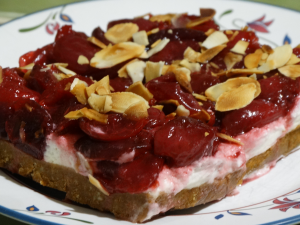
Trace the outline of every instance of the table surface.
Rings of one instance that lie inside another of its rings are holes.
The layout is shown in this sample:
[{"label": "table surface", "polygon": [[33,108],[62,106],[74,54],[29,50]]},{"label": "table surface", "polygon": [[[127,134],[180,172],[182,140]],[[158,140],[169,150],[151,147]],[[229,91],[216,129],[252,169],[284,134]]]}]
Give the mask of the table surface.
[{"label": "table surface", "polygon": [[[83,0],[53,0],[49,1],[43,0],[0,0],[0,24],[8,21],[15,18],[31,13],[51,7],[70,3],[75,2],[80,2]],[[300,1],[296,0],[252,0],[254,2],[260,2],[287,8],[295,10],[300,11]],[[0,224],[19,225],[24,225],[27,223],[20,222],[7,217],[0,214]],[[0,204],[1,206],[1,199]]]}]

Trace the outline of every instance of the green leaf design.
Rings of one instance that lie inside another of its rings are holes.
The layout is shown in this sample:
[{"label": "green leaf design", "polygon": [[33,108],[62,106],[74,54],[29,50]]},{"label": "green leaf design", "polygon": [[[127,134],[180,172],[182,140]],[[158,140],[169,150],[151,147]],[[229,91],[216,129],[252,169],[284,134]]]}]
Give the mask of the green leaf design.
[{"label": "green leaf design", "polygon": [[29,28],[27,28],[19,29],[19,32],[26,32],[34,30],[44,25],[48,20],[51,16],[51,12],[50,14],[45,21],[44,21],[40,24],[36,26]]},{"label": "green leaf design", "polygon": [[53,15],[52,19],[55,20],[55,18],[57,14],[57,12]]},{"label": "green leaf design", "polygon": [[227,15],[233,12],[233,10],[231,9],[229,10],[228,10],[222,13],[219,17],[220,20],[224,15]]}]

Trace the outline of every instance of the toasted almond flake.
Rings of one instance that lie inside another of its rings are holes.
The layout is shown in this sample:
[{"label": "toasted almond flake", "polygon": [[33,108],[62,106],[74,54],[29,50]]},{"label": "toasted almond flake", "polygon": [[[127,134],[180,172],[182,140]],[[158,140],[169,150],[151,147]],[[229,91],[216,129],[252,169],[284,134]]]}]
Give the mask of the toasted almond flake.
[{"label": "toasted almond flake", "polygon": [[213,62],[208,63],[214,68],[219,69],[219,66]]},{"label": "toasted almond flake", "polygon": [[267,76],[263,75],[263,78],[265,79],[269,78]]},{"label": "toasted almond flake", "polygon": [[166,105],[167,104],[171,104],[177,106],[179,106],[180,105],[178,101],[176,100],[171,99],[169,100],[164,100],[159,102],[159,104]]},{"label": "toasted almond flake", "polygon": [[1,65],[0,68],[0,85],[3,81],[3,71]]},{"label": "toasted almond flake", "polygon": [[159,28],[155,28],[147,32],[147,34],[148,36],[152,34],[157,33],[159,30]]},{"label": "toasted almond flake", "polygon": [[[109,196],[109,194],[97,179],[96,179],[90,174],[88,175],[89,181],[89,182],[95,186],[99,191],[100,189],[100,193],[101,191],[104,195]],[[101,201],[103,200],[101,196]]]},{"label": "toasted almond flake", "polygon": [[26,109],[30,112],[32,112],[33,108],[34,107],[32,107],[27,104],[25,104]]},{"label": "toasted almond flake", "polygon": [[89,64],[89,62],[88,58],[83,55],[80,55],[78,58],[77,63],[81,65],[88,64]]},{"label": "toasted almond flake", "polygon": [[226,82],[217,84],[208,88],[205,92],[205,94],[209,100],[213,101],[217,101],[220,96],[224,93],[238,88],[243,85],[249,84],[250,83],[254,84],[256,88],[256,93],[255,91],[254,97],[257,97],[260,93],[261,91],[259,82],[251,78],[245,77],[240,77],[236,78],[232,78],[227,80]]},{"label": "toasted almond flake", "polygon": [[145,101],[141,101],[134,103],[127,108],[124,112],[124,116],[132,120],[137,120],[148,117],[148,113],[147,109],[149,108],[148,104],[145,103]]},{"label": "toasted almond flake", "polygon": [[25,66],[21,67],[18,67],[23,70],[32,70],[35,64],[33,63],[31,63]]},{"label": "toasted almond flake", "polygon": [[263,52],[261,49],[257,49],[255,52],[246,56],[245,55],[244,61],[244,65],[249,69],[253,69],[258,67],[259,63],[260,62],[262,58]]},{"label": "toasted almond flake", "polygon": [[138,58],[145,59],[149,58],[148,57],[148,55],[146,51],[145,50],[142,52],[143,53],[139,55]]},{"label": "toasted almond flake", "polygon": [[187,24],[186,27],[193,27],[208,21],[212,19],[213,19],[213,18],[216,13],[217,12],[213,9],[207,8],[200,8],[200,17],[195,20],[192,21]]},{"label": "toasted almond flake", "polygon": [[201,63],[206,63],[216,56],[219,53],[227,46],[225,45],[220,45],[209,49],[204,52],[198,57],[197,61]]},{"label": "toasted almond flake", "polygon": [[200,57],[201,53],[199,52],[194,51],[191,47],[189,47],[185,50],[184,54],[184,58],[188,60],[190,62],[198,62],[198,58]]},{"label": "toasted almond flake", "polygon": [[203,95],[198,94],[196,93],[191,94],[197,99],[199,99],[197,100],[207,101],[207,98]]},{"label": "toasted almond flake", "polygon": [[139,56],[144,52],[145,46],[139,45],[135,43],[131,42],[124,42],[111,46],[106,47],[108,48],[103,49],[95,54],[95,56],[91,59],[90,64],[93,67],[99,68],[100,69],[105,68],[109,68],[120,63]]},{"label": "toasted almond flake", "polygon": [[72,83],[68,82],[65,87],[64,90],[66,91],[70,91],[71,85],[71,84]]},{"label": "toasted almond flake", "polygon": [[132,36],[134,33],[138,32],[139,28],[138,25],[137,25],[133,23],[119,23],[121,24],[117,24],[107,30],[107,32],[103,35],[107,38],[106,39],[116,44],[119,43],[128,41]]},{"label": "toasted almond flake", "polygon": [[210,118],[211,118],[208,112],[203,109],[201,111],[194,114],[190,115],[190,117],[198,119],[205,123],[209,122]]},{"label": "toasted almond flake", "polygon": [[151,107],[154,108],[155,108],[161,111],[162,111],[164,106],[162,105],[155,105]]},{"label": "toasted almond flake", "polygon": [[217,133],[217,136],[222,139],[242,146],[245,145],[240,141],[229,136],[225,134],[221,133]]},{"label": "toasted almond flake", "polygon": [[220,95],[216,102],[215,109],[222,112],[238,109],[242,108],[248,105],[252,102],[255,97],[255,93],[257,92],[256,85],[253,83],[247,83],[249,84],[244,84],[238,87],[225,92]]},{"label": "toasted almond flake", "polygon": [[288,44],[289,45],[285,45],[278,47],[277,47],[273,50],[274,52],[270,54],[268,58],[267,59],[266,63],[265,63],[261,66],[258,69],[264,72],[267,72],[271,70],[276,69],[283,66],[288,62],[291,57],[293,52],[292,47]]},{"label": "toasted almond flake", "polygon": [[126,89],[126,92],[131,92],[136,94],[142,97],[148,101],[153,98],[153,94],[151,94],[147,88],[143,85],[141,81],[137,81],[139,82],[136,82],[131,85],[130,85],[128,89]]},{"label": "toasted almond flake", "polygon": [[248,77],[253,79],[256,80],[257,80],[257,75],[255,73],[250,76]]},{"label": "toasted almond flake", "polygon": [[122,67],[118,70],[118,77],[128,78],[129,77],[127,71],[127,69],[126,69],[128,65],[134,62],[138,61],[138,59],[135,59],[131,60],[131,61],[127,63]]},{"label": "toasted almond flake", "polygon": [[45,72],[51,69],[49,68],[51,67],[48,67],[40,69],[41,72]]},{"label": "toasted almond flake", "polygon": [[230,41],[234,40],[239,33],[239,31],[235,31],[232,35],[229,40]]},{"label": "toasted almond flake", "polygon": [[53,73],[53,74],[58,81],[68,78],[69,78],[69,76],[65,74],[61,73]]},{"label": "toasted almond flake", "polygon": [[269,55],[270,54],[264,53],[263,54],[261,60],[267,60],[267,59]]},{"label": "toasted almond flake", "polygon": [[149,20],[153,22],[157,21],[158,22],[171,21],[174,16],[175,18],[176,14],[165,14],[163,15],[156,15],[149,18]]},{"label": "toasted almond flake", "polygon": [[291,78],[295,78],[300,77],[300,65],[286,65],[286,66],[279,68],[278,71],[282,74],[286,76]]},{"label": "toasted almond flake", "polygon": [[263,74],[264,72],[259,70],[255,68],[256,69],[232,69],[227,71],[223,71],[219,73],[213,74],[212,72],[212,75],[217,76],[221,76],[226,75],[227,77],[240,76],[245,76],[250,75],[254,73],[259,74]]},{"label": "toasted almond flake", "polygon": [[72,83],[70,87],[71,92],[72,91],[76,85],[81,84],[85,85],[86,88],[88,86],[86,82],[81,80],[77,78],[75,78]]},{"label": "toasted almond flake", "polygon": [[227,70],[229,70],[233,68],[235,64],[241,61],[242,61],[243,57],[243,56],[237,54],[231,53],[233,52],[229,52],[225,55],[224,60],[225,64],[227,68]]},{"label": "toasted almond flake", "polygon": [[99,47],[103,49],[107,47],[105,44],[95,37],[93,36],[91,37],[89,37],[88,40],[89,41]]},{"label": "toasted almond flake", "polygon": [[136,103],[140,101],[145,102],[145,103],[149,109],[149,107],[148,102],[142,97],[138,95],[131,92],[115,92],[110,94],[104,95],[112,97],[112,107],[111,111],[114,112],[120,113],[124,113],[127,108],[131,105]]},{"label": "toasted almond flake", "polygon": [[168,72],[169,68],[171,65],[163,65],[161,74],[164,75]]},{"label": "toasted almond flake", "polygon": [[199,105],[202,106],[203,106],[203,103],[202,102],[198,102]]},{"label": "toasted almond flake", "polygon": [[83,83],[79,83],[75,85],[70,92],[74,95],[75,95],[75,96],[79,102],[83,104],[87,104],[87,98],[86,89],[86,85]]},{"label": "toasted almond flake", "polygon": [[209,30],[205,32],[205,35],[208,36],[215,32],[215,29],[211,28]]},{"label": "toasted almond flake", "polygon": [[76,75],[76,73],[68,69],[66,69],[66,68],[59,65],[56,67],[62,72],[68,75]]},{"label": "toasted almond flake", "polygon": [[174,119],[176,115],[176,113],[174,112],[172,113],[171,113],[165,116],[167,117],[164,118],[169,119]]},{"label": "toasted almond flake", "polygon": [[232,35],[233,33],[233,31],[231,30],[226,30],[225,33],[229,35]]},{"label": "toasted almond flake", "polygon": [[151,46],[151,48],[153,48],[157,46],[161,41],[161,39],[159,39],[155,41]]},{"label": "toasted almond flake", "polygon": [[146,83],[153,79],[154,79],[162,75],[162,70],[164,66],[164,62],[160,61],[161,62],[155,62],[147,61],[146,64],[145,73]]},{"label": "toasted almond flake", "polygon": [[131,78],[133,82],[134,83],[138,81],[143,81],[144,77],[144,70],[146,66],[146,63],[143,61],[137,60],[139,61],[136,61],[127,65],[126,69],[128,74]]},{"label": "toasted almond flake", "polygon": [[169,43],[170,39],[164,39],[158,43],[155,47],[151,49],[147,52],[148,56],[149,57],[150,57],[155,54],[159,52]]},{"label": "toasted almond flake", "polygon": [[108,116],[106,114],[102,114],[98,112],[93,109],[89,109],[85,107],[79,110],[69,112],[69,113],[64,116],[65,118],[73,120],[78,119],[84,117],[85,117],[91,120],[95,120],[102,123],[107,123]]},{"label": "toasted almond flake", "polygon": [[244,55],[246,50],[247,50],[248,46],[249,46],[249,42],[243,41],[241,40],[240,39],[230,51],[240,54]]},{"label": "toasted almond flake", "polygon": [[168,32],[169,34],[173,34],[173,30],[171,29],[169,29]]},{"label": "toasted almond flake", "polygon": [[300,62],[300,58],[299,58],[294,54],[292,54],[291,58],[289,60],[286,64],[287,65],[292,65],[296,64]]},{"label": "toasted almond flake", "polygon": [[262,50],[263,52],[268,54],[268,55],[273,53],[274,51],[271,47],[267,45],[263,45],[262,48]]},{"label": "toasted almond flake", "polygon": [[201,24],[206,22],[212,19],[209,17],[201,17],[199,18],[198,18],[187,23],[186,26],[188,28],[194,27]]},{"label": "toasted almond flake", "polygon": [[190,115],[190,111],[183,106],[184,105],[179,105],[176,110],[176,115],[179,116],[183,116],[188,117]]},{"label": "toasted almond flake", "polygon": [[193,73],[194,72],[199,72],[201,69],[201,67],[199,63],[191,63],[186,59],[182,59],[184,60],[180,61],[179,65],[184,67],[188,69]]},{"label": "toasted almond flake", "polygon": [[112,108],[112,98],[109,96],[100,96],[96,94],[92,93],[90,97],[88,98],[88,102],[91,107],[98,112],[102,113],[106,113],[110,111]]},{"label": "toasted almond flake", "polygon": [[202,44],[202,47],[205,47],[206,49],[210,49],[217,46],[227,43],[229,41],[227,37],[223,32],[219,31],[216,31],[209,36],[206,39]]},{"label": "toasted almond flake", "polygon": [[103,95],[108,94],[110,93],[109,76],[107,75],[99,81],[93,84],[86,88],[86,92],[88,97],[90,97],[92,93],[97,93],[99,95]]},{"label": "toasted almond flake", "polygon": [[186,90],[191,93],[193,92],[192,89],[190,82],[191,81],[190,70],[186,69],[188,68],[176,68],[171,71],[175,74],[175,77],[177,81],[180,85],[182,87]]},{"label": "toasted almond flake", "polygon": [[132,37],[134,42],[140,45],[144,45],[145,46],[149,44],[148,37],[146,31],[140,31],[138,32],[133,34]]},{"label": "toasted almond flake", "polygon": [[210,134],[208,132],[205,132],[204,136],[206,137]]}]

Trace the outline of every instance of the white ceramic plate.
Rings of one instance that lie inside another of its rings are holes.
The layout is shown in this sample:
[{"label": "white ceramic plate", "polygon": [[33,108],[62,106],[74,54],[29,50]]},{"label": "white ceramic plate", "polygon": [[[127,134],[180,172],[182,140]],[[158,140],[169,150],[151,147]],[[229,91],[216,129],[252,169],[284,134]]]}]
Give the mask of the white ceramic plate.
[{"label": "white ceramic plate", "polygon": [[[300,43],[300,30],[296,28],[295,21],[300,21],[300,13],[289,10],[262,4],[238,1],[170,0],[129,0],[115,1],[94,1],[77,3],[49,9],[29,15],[0,26],[0,64],[4,67],[18,67],[18,57],[29,51],[53,42],[55,35],[55,30],[65,24],[71,24],[75,30],[86,32],[89,36],[96,25],[106,29],[106,24],[111,20],[125,18],[130,18],[150,12],[154,14],[161,14],[171,12],[179,13],[186,12],[193,14],[199,14],[199,7],[207,8],[211,7],[217,9],[216,22],[224,29],[240,28],[247,25],[256,30],[261,42],[274,46],[281,45],[286,42],[290,43],[293,47]],[[226,198],[219,202],[186,210],[171,212],[147,223],[155,225],[164,224],[278,224],[288,224],[300,222],[300,162],[300,150],[282,160],[265,176],[238,188],[239,194]],[[129,222],[116,220],[112,215],[50,198],[19,183],[5,173],[0,170],[0,212],[16,219],[39,224],[52,224],[56,223],[69,224],[129,224]]]}]

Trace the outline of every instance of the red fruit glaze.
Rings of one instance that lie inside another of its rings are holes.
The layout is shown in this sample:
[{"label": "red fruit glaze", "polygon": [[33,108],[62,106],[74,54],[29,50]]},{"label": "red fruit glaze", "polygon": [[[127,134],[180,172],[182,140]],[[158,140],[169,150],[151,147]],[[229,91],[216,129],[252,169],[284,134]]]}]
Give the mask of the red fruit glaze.
[{"label": "red fruit glaze", "polygon": [[122,116],[122,114],[108,114],[108,120],[107,124],[101,123],[97,121],[84,118],[80,119],[80,127],[85,133],[94,138],[98,140],[109,141],[113,141],[125,139],[135,135],[140,132],[147,122],[147,119],[133,120],[128,119]]},{"label": "red fruit glaze", "polygon": [[245,107],[240,109],[231,111],[225,114],[225,116],[222,121],[222,127],[225,132],[230,135],[235,136],[249,131],[254,128],[258,128],[262,127],[267,124],[274,121],[280,117],[285,115],[285,111],[283,108],[279,107],[272,103],[259,99],[261,100],[253,100],[252,103]]},{"label": "red fruit glaze", "polygon": [[211,156],[215,147],[216,149],[217,142],[216,131],[214,128],[210,127],[196,119],[184,117],[179,117],[169,122],[159,129],[157,131],[154,136],[154,154],[161,156],[166,157],[168,165],[178,167],[190,165],[193,162],[202,158],[206,156]]},{"label": "red fruit glaze", "polygon": [[154,184],[159,174],[163,167],[164,161],[161,157],[158,157],[151,154],[144,154],[131,162],[122,164],[118,164],[113,162],[105,161],[101,161],[97,163],[93,169],[94,173],[94,177],[100,180],[101,183],[109,193],[140,193],[147,190],[149,188]]},{"label": "red fruit glaze", "polygon": [[53,57],[53,44],[48,44],[50,45],[47,45],[34,51],[31,51],[23,55],[19,58],[19,66],[22,67],[27,65],[31,63],[39,64],[40,65],[44,65],[49,64],[53,62],[52,55]]}]

